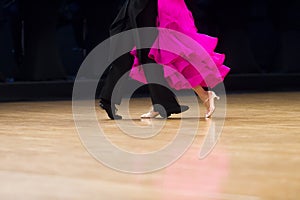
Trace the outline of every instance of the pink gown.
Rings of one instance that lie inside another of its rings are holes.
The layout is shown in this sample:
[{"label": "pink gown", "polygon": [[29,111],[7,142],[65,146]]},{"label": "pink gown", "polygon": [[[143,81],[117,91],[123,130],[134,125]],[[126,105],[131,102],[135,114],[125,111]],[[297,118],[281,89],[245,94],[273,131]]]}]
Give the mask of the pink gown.
[{"label": "pink gown", "polygon": [[[164,74],[169,86],[177,90],[194,88],[196,86],[210,87],[212,88],[224,80],[230,69],[223,64],[226,55],[214,52],[218,39],[204,34],[200,34],[195,26],[194,20],[192,14],[188,9],[184,1],[185,0],[158,0],[158,12],[157,27],[159,27],[159,34],[150,51],[149,56],[159,64],[163,66]],[[147,83],[144,72],[139,66],[139,64],[135,49],[131,53],[135,58],[133,66],[130,73],[130,77],[145,84]]]}]

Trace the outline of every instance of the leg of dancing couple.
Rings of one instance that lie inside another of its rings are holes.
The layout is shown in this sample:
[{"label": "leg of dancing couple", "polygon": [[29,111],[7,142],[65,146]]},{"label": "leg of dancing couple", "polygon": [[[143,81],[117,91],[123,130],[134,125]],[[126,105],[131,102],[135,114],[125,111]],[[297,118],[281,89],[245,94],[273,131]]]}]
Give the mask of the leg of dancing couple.
[{"label": "leg of dancing couple", "polygon": [[[127,0],[124,4],[118,15],[112,25],[110,31],[112,36],[114,35],[130,29],[142,27],[156,27],[157,9],[157,0]],[[132,68],[134,57],[128,52],[117,59],[111,64],[109,72],[106,78],[105,83],[100,94],[100,107],[103,108],[111,119],[122,119],[122,116],[116,114],[117,108],[114,106],[121,103],[122,95],[122,88],[117,86],[116,85],[120,78]],[[153,107],[153,109],[143,117],[153,118],[160,114],[162,117],[166,118],[173,114],[181,113],[189,109],[189,107],[184,105],[179,105],[176,98],[172,92],[163,86],[156,84],[149,84],[149,89]],[[148,78],[159,77],[160,81],[165,81],[162,68],[155,68],[144,67],[145,74]],[[154,61],[148,57],[149,49],[142,49],[137,51],[139,62],[141,64],[153,63]],[[130,44],[132,39],[132,43],[136,42],[140,43],[144,40],[141,34],[140,38],[131,38],[126,41],[118,41],[117,45],[126,45]],[[155,41],[157,35],[150,35],[154,38],[146,38],[144,39]],[[112,94],[115,89],[116,96],[112,99]]]},{"label": "leg of dancing couple", "polygon": [[[220,98],[212,91],[207,91],[203,88],[212,88],[223,81],[230,69],[223,64],[226,55],[214,52],[217,44],[217,38],[199,33],[195,25],[194,19],[191,12],[187,7],[184,0],[157,0],[158,6],[158,35],[149,53],[149,57],[153,59],[157,63],[163,66],[164,75],[169,85],[177,90],[184,89],[193,89],[203,103],[206,109],[205,117],[210,118],[215,110],[214,100]],[[146,79],[147,75],[140,69],[138,65],[134,65],[130,75],[132,78],[142,82]],[[151,111],[141,117],[155,117],[155,112]],[[138,54],[134,54],[137,58]]]}]

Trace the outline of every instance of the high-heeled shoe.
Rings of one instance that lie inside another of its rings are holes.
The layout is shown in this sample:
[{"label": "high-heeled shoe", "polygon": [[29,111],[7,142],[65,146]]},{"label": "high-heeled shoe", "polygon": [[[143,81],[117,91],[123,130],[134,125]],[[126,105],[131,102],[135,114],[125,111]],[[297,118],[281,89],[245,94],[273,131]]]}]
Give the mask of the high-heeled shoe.
[{"label": "high-heeled shoe", "polygon": [[141,118],[154,118],[158,116],[159,115],[160,115],[164,118],[168,118],[172,114],[178,114],[186,111],[190,108],[188,106],[184,105],[180,105],[179,107],[171,108],[168,109],[167,112],[161,111],[163,110],[159,110],[159,112],[154,111],[153,108],[147,113],[146,113],[142,115],[141,114]]},{"label": "high-heeled shoe", "polygon": [[145,119],[154,118],[159,115],[159,112],[157,112],[152,109],[153,110],[151,110],[148,112],[142,115],[141,116],[142,119]]},{"label": "high-heeled shoe", "polygon": [[215,94],[216,93],[212,91],[208,91],[208,97],[203,103],[207,109],[207,111],[205,115],[205,118],[210,118],[214,112],[215,110],[215,106],[214,102],[215,98],[218,100],[221,98]]}]

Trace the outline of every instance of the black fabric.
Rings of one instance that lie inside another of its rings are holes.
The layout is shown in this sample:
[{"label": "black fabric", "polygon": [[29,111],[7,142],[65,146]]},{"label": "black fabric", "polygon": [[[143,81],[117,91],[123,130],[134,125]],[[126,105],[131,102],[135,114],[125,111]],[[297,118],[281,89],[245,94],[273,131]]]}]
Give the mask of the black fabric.
[{"label": "black fabric", "polygon": [[[114,35],[124,31],[140,27],[156,27],[157,5],[157,0],[127,0],[124,4],[116,18],[112,24],[110,30],[110,34]],[[110,100],[112,95],[112,91],[115,89],[119,95],[117,98],[112,100],[112,103],[116,104],[120,104],[122,96],[122,88],[115,88],[115,86],[121,76],[125,73],[131,69],[133,62],[133,57],[128,53],[113,62],[113,63],[108,74],[101,92],[100,97],[102,99]],[[171,108],[179,107],[179,105],[176,98],[172,92],[166,88],[160,85],[154,84],[149,84],[149,89],[151,98],[153,105],[158,104],[162,106],[167,110]],[[162,68],[157,68],[154,70],[147,68],[144,68],[145,72],[147,78],[155,77],[161,81],[165,81]],[[153,60],[148,58],[149,49],[143,49],[145,50],[138,51],[138,55],[140,63],[153,63]],[[143,38],[130,38],[137,46],[143,42]],[[156,35],[153,35],[151,39],[154,42]],[[117,44],[122,45],[124,41],[121,41]]]}]

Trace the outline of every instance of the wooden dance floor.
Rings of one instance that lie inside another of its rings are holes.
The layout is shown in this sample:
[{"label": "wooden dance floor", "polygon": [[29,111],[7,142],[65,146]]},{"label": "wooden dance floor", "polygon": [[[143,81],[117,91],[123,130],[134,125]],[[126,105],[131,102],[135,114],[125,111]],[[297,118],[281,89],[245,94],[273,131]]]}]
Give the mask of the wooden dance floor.
[{"label": "wooden dance floor", "polygon": [[[55,199],[86,200],[203,200],[256,200],[260,199],[281,200],[285,199],[296,200],[300,198],[300,92],[277,92],[271,93],[227,94],[227,115],[223,126],[215,129],[222,129],[222,133],[214,149],[205,157],[201,159],[199,155],[210,129],[213,124],[222,125],[220,117],[216,116],[209,120],[204,119],[201,112],[200,119],[196,109],[193,105],[185,114],[172,115],[170,119],[139,120],[139,115],[149,110],[150,102],[148,98],[135,98],[130,101],[130,115],[122,114],[125,119],[117,122],[130,132],[136,130],[134,125],[144,128],[163,126],[161,131],[152,137],[139,138],[136,132],[135,137],[125,134],[114,121],[108,119],[104,111],[96,107],[96,117],[106,136],[112,144],[128,152],[143,153],[155,152],[173,140],[180,127],[181,121],[192,127],[199,124],[195,137],[191,145],[181,157],[171,164],[153,172],[136,174],[121,172],[117,169],[113,169],[93,157],[80,139],[73,118],[71,101],[0,103],[0,200],[17,199],[28,200],[41,200]],[[120,169],[131,162],[121,157],[119,164]],[[184,95],[183,99],[186,105],[192,105],[192,98]],[[115,152],[110,149],[103,149],[103,154],[117,156]],[[189,138],[195,129],[191,128],[182,133]],[[139,168],[147,166],[147,162],[132,163]],[[163,162],[166,157],[161,156],[156,163]]]}]

